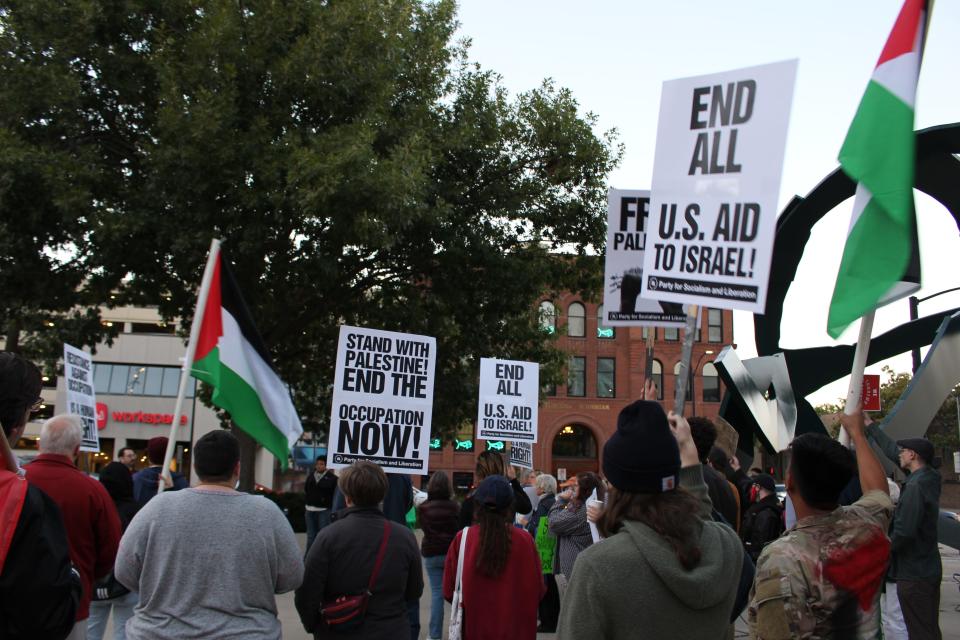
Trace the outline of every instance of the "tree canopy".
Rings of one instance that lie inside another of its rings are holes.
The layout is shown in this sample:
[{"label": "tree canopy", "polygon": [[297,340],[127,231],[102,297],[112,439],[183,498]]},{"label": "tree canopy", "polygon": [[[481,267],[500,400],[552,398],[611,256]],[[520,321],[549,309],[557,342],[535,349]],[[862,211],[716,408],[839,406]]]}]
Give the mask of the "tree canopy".
[{"label": "tree canopy", "polygon": [[606,178],[621,156],[614,132],[597,135],[594,115],[583,114],[571,93],[549,81],[517,96],[508,95],[496,74],[469,62],[469,41],[455,41],[455,2],[402,0],[272,2],[267,0],[120,0],[106,4],[81,0],[0,0],[0,85],[0,321],[27,336],[45,335],[36,319],[73,313],[88,321],[87,345],[100,338],[96,305],[113,301],[157,305],[164,316],[189,322],[210,238],[221,237],[254,317],[307,425],[326,423],[339,325],[348,324],[434,335],[439,339],[433,434],[447,436],[476,415],[476,389],[480,356],[540,361],[544,383],[560,380],[564,356],[538,327],[537,299],[567,289],[590,295],[599,289],[602,269],[592,250],[603,248]]}]

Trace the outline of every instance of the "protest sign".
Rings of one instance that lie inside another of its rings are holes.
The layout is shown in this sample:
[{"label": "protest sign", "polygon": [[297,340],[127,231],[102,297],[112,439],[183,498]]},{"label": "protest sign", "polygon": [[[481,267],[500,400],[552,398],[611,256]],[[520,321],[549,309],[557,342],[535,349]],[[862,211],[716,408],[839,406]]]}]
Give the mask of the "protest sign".
[{"label": "protest sign", "polygon": [[792,60],[706,76],[667,81],[663,87],[659,118],[641,296],[647,298],[763,313],[775,231],[780,179],[797,63]]},{"label": "protest sign", "polygon": [[528,442],[512,442],[510,447],[508,464],[528,469],[533,469],[532,454],[533,456],[532,444]]},{"label": "protest sign", "polygon": [[861,396],[862,407],[864,411],[881,411],[880,384],[880,376],[876,374],[865,374],[863,378]]},{"label": "protest sign", "polygon": [[609,189],[608,194],[608,222],[604,280],[603,323],[608,326],[654,326],[681,327],[685,324],[686,313],[683,305],[672,302],[664,302],[640,297],[650,197],[650,191]]},{"label": "protest sign", "polygon": [[83,421],[83,432],[80,451],[100,452],[97,424],[96,396],[93,381],[93,364],[92,357],[87,353],[68,344],[64,344],[64,376],[66,384],[66,405],[68,413],[78,415]]},{"label": "protest sign", "polygon": [[424,336],[345,326],[341,326],[339,338],[328,446],[328,467],[343,468],[359,460],[374,462],[388,472],[427,475],[433,398],[436,351],[436,338]]},{"label": "protest sign", "polygon": [[481,358],[478,415],[478,438],[486,440],[505,440],[513,442],[536,442],[539,395],[539,365],[535,363]]}]

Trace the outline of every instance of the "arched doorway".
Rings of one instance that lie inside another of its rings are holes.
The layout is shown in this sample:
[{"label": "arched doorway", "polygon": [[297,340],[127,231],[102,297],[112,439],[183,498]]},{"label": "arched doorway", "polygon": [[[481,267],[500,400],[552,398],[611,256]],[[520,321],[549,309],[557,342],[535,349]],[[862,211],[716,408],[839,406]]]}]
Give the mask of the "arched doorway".
[{"label": "arched doorway", "polygon": [[565,469],[568,479],[580,472],[586,471],[599,472],[598,444],[591,430],[582,424],[570,423],[562,427],[555,436],[552,444],[550,473],[558,477],[558,469]]}]

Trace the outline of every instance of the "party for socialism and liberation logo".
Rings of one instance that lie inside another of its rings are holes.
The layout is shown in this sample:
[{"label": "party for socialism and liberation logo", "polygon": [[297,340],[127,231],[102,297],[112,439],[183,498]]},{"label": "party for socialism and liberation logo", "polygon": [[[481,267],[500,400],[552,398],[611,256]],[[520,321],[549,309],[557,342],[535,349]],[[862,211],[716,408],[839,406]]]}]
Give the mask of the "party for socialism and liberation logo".
[{"label": "party for socialism and liberation logo", "polygon": [[[116,422],[167,425],[172,424],[174,415],[166,413],[156,413],[140,411],[109,411],[108,406],[104,403],[98,402],[96,407],[97,421],[98,429],[102,430],[107,425],[108,415]],[[182,415],[180,419],[180,424],[184,425],[188,424],[188,416]]]}]

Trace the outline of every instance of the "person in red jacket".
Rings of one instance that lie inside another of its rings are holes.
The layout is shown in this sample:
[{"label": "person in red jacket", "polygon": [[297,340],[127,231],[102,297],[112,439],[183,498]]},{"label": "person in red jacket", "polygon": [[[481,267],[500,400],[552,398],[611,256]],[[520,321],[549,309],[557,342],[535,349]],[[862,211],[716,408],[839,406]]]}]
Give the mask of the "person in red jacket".
[{"label": "person in red jacket", "polygon": [[102,485],[76,468],[73,462],[80,448],[82,433],[82,422],[78,416],[61,414],[47,420],[42,426],[39,444],[40,455],[26,467],[27,481],[48,495],[60,508],[66,528],[71,560],[80,572],[83,588],[82,597],[78,608],[74,633],[69,637],[85,638],[93,582],[109,574],[118,548],[121,532],[120,520],[112,500]]},{"label": "person in red jacket", "polygon": [[[503,475],[492,475],[481,481],[473,496],[476,525],[469,527],[462,571],[461,600],[463,608],[463,637],[473,640],[510,638],[518,640],[536,639],[538,605],[546,591],[539,554],[532,538],[526,531],[513,526],[514,514],[512,508],[514,492],[510,482]],[[460,547],[463,531],[459,531],[448,550],[443,580],[444,599],[452,601],[455,586]]]},{"label": "person in red jacket", "polygon": [[68,635],[74,626],[81,590],[79,574],[71,567],[66,534],[59,510],[50,498],[23,478],[7,440],[16,443],[38,401],[42,383],[40,373],[36,366],[18,354],[0,350],[0,595],[0,638],[43,638],[49,640],[60,640]]}]

